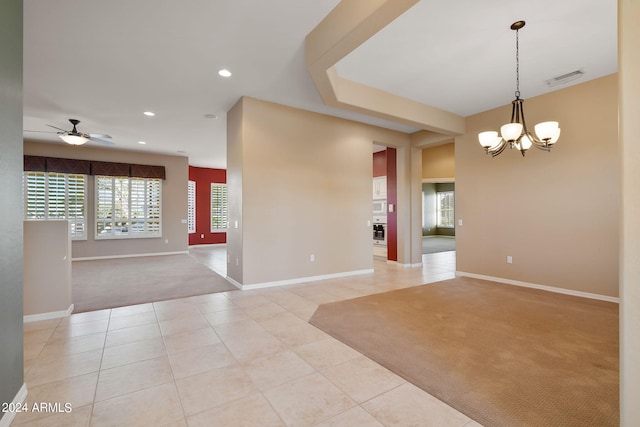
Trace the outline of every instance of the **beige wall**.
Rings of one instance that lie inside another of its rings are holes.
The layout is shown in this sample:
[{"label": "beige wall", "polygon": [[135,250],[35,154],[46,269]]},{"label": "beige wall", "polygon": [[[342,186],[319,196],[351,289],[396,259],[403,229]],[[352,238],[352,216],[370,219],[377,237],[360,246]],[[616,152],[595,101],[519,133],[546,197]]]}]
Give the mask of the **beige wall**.
[{"label": "beige wall", "polygon": [[68,145],[25,141],[23,154],[67,158],[141,164],[164,165],[166,170],[166,178],[162,185],[162,238],[94,240],[94,178],[89,176],[88,187],[88,237],[86,241],[72,241],[72,255],[74,259],[80,258],[103,257],[188,251],[188,243],[187,224],[181,221],[187,217],[188,158],[131,151],[118,150],[88,146],[77,147]]},{"label": "beige wall", "polygon": [[[244,285],[249,285],[368,270],[373,267],[371,232],[371,183],[372,169],[371,154],[372,142],[394,145],[408,142],[408,136],[397,132],[249,98],[243,98],[228,114],[228,153],[229,200],[234,207],[230,209],[231,230],[228,236],[228,247],[230,259],[229,276]],[[236,219],[242,229],[234,229]],[[315,262],[309,261],[313,253]],[[240,196],[243,204],[237,205]],[[236,260],[241,269],[235,267]]]},{"label": "beige wall", "polygon": [[[617,75],[611,75],[535,98],[526,99],[525,108],[529,126],[544,120],[558,119],[563,133],[557,145],[550,153],[531,148],[524,159],[517,151],[508,150],[495,158],[485,155],[477,140],[477,132],[499,128],[510,116],[510,105],[468,117],[466,134],[455,139],[456,176],[456,213],[463,226],[456,226],[458,271],[614,297],[618,297],[618,264],[619,182],[617,123]],[[513,256],[513,264],[506,264],[507,255]]]},{"label": "beige wall", "polygon": [[640,3],[635,0],[621,0],[617,3],[619,7],[619,28],[620,122],[622,185],[621,258],[620,262],[621,318],[621,426],[628,427],[640,425],[640,406],[637,401],[640,394],[640,309],[640,207],[640,81],[640,50],[638,44],[640,37]]},{"label": "beige wall", "polygon": [[229,227],[227,233],[227,276],[231,278],[240,284],[244,284],[243,267],[243,195],[243,142],[244,98],[241,98],[227,114],[227,178]]},{"label": "beige wall", "polygon": [[455,147],[454,143],[448,143],[446,144],[425,148],[422,151],[422,179],[455,178]]}]

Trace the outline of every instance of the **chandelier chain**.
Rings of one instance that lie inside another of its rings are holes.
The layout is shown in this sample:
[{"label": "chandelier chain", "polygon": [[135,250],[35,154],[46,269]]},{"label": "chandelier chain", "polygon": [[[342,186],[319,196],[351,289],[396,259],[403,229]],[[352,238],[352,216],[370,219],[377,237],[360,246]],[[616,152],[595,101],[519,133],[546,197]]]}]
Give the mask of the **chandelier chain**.
[{"label": "chandelier chain", "polygon": [[519,83],[519,34],[519,30],[516,30],[516,90],[515,94],[516,98],[520,98]]}]

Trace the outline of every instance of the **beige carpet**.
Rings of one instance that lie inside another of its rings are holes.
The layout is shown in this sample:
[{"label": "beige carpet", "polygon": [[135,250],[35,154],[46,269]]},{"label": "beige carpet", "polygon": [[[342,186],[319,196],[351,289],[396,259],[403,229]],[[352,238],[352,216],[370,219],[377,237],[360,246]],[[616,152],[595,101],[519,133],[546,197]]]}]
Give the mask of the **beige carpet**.
[{"label": "beige carpet", "polygon": [[456,279],[333,303],[321,305],[309,322],[347,344],[485,426],[615,426],[619,425],[618,305],[468,278]]},{"label": "beige carpet", "polygon": [[86,261],[73,261],[72,266],[72,301],[74,305],[74,313],[171,299],[233,290],[237,289],[222,277],[188,255],[170,255]]}]

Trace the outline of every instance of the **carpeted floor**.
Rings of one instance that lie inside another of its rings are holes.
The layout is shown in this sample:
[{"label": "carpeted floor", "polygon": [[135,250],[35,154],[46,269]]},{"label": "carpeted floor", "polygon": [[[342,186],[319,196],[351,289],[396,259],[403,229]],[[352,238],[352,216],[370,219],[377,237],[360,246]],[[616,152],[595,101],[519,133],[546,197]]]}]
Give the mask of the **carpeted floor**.
[{"label": "carpeted floor", "polygon": [[614,304],[468,278],[461,277],[452,280],[321,305],[309,322],[359,351],[485,426],[615,426],[619,425],[618,306]]},{"label": "carpeted floor", "polygon": [[72,266],[72,299],[75,313],[171,299],[238,289],[223,278],[187,254],[169,255],[85,261],[73,261]]},{"label": "carpeted floor", "polygon": [[440,252],[455,251],[456,247],[455,237],[441,236],[422,236],[422,254],[436,253]]}]

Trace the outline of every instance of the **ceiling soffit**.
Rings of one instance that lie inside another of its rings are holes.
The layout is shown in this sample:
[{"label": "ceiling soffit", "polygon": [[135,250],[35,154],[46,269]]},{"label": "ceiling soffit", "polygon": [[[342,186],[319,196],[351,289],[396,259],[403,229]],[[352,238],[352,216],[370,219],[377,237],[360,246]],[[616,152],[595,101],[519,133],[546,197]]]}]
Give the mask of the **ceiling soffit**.
[{"label": "ceiling soffit", "polygon": [[308,34],[305,40],[306,54],[306,64],[315,85],[325,104],[398,122],[443,135],[451,136],[463,134],[465,129],[465,121],[464,117],[369,86],[340,77],[337,72],[335,66],[339,61],[418,2],[420,0],[343,0]]}]

